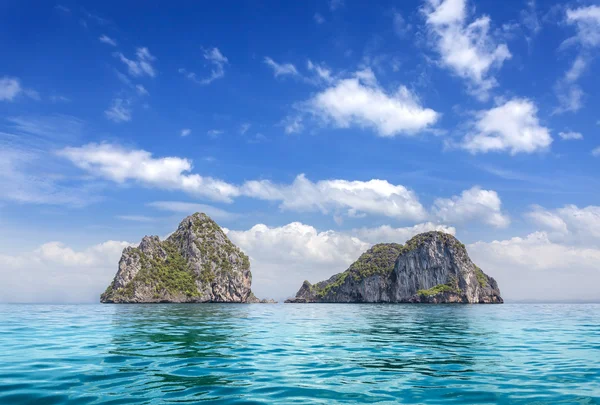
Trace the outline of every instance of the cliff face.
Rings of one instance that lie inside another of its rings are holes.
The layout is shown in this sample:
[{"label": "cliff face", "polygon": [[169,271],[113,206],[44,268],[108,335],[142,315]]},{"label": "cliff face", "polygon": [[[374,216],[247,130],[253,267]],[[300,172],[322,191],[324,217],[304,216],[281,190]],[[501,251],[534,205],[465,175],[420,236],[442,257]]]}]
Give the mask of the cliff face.
[{"label": "cliff face", "polygon": [[306,280],[294,298],[285,302],[300,303],[320,302],[339,303],[373,302],[408,303],[503,303],[496,280],[488,276],[471,261],[463,244],[451,235],[440,232],[428,232],[413,237],[405,245],[393,244],[377,244],[366,252],[344,272],[333,276],[329,279],[313,285]]},{"label": "cliff face", "polygon": [[113,281],[101,296],[101,302],[106,303],[194,302],[257,302],[251,291],[251,278],[249,258],[228,239],[219,226],[205,214],[197,213],[184,219],[176,231],[163,241],[156,236],[145,236],[137,248],[129,247],[124,250],[119,263],[119,267]]}]

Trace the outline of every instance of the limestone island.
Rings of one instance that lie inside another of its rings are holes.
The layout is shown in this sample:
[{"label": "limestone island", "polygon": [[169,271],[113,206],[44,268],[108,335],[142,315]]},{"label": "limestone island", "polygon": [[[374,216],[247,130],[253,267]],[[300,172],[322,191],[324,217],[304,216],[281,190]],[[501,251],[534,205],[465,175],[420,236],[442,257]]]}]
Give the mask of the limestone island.
[{"label": "limestone island", "polygon": [[125,247],[119,263],[118,270],[112,282],[100,298],[101,303],[198,303],[209,302],[232,303],[274,303],[274,300],[258,300],[251,291],[252,278],[249,259],[241,250],[230,241],[219,226],[204,213],[196,213],[182,220],[175,232],[162,242],[157,236],[145,236],[138,247]]},{"label": "limestone island", "polygon": [[390,243],[377,244],[364,253],[345,271],[315,284],[305,281],[294,298],[284,301],[288,303],[503,303],[497,283],[493,278],[487,275],[470,260],[464,245],[453,236],[442,232],[433,231],[420,234],[407,241],[405,245]]}]

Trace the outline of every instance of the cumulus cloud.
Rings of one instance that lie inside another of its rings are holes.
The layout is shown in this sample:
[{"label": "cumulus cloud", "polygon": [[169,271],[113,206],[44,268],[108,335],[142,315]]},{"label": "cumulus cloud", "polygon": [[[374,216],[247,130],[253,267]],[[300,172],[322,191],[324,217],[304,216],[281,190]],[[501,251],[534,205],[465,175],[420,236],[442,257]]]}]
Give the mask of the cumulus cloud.
[{"label": "cumulus cloud", "polygon": [[356,73],[350,78],[339,80],[332,85],[316,95],[306,103],[306,108],[309,112],[336,127],[341,128],[348,128],[354,125],[375,130],[379,136],[390,137],[402,134],[414,134],[434,124],[439,119],[439,114],[434,110],[422,107],[417,97],[404,86],[400,86],[394,93],[388,93],[378,84],[374,74],[369,68]]},{"label": "cumulus cloud", "polygon": [[355,235],[361,240],[372,244],[381,243],[402,243],[416,235],[424,232],[433,231],[439,231],[454,235],[456,234],[456,230],[454,227],[445,225],[435,224],[431,222],[427,222],[408,227],[395,228],[388,225],[384,225],[373,228],[366,228],[366,227],[354,229],[348,233]]},{"label": "cumulus cloud", "polygon": [[187,128],[183,128],[180,132],[180,136],[185,137],[190,135],[191,133],[191,129]]},{"label": "cumulus cloud", "polygon": [[156,58],[149,52],[148,48],[144,47],[136,48],[135,59],[129,59],[119,52],[115,55],[127,66],[129,74],[136,77],[146,76],[155,77],[156,73],[152,63]]},{"label": "cumulus cloud", "polygon": [[112,102],[110,106],[105,112],[105,116],[110,120],[117,123],[126,122],[131,121],[132,117],[132,112],[129,100],[125,100],[120,98],[115,98]]},{"label": "cumulus cloud", "polygon": [[592,156],[597,157],[599,157],[600,155],[600,147],[596,147],[596,148],[592,150]]},{"label": "cumulus cloud", "polygon": [[113,46],[113,47],[118,45],[117,44],[115,40],[111,38],[106,35],[102,35],[99,37],[99,41],[106,44]]},{"label": "cumulus cloud", "polygon": [[210,75],[206,77],[200,78],[194,72],[190,72],[183,68],[178,69],[179,73],[195,83],[202,85],[207,85],[218,79],[224,77],[225,73],[225,65],[229,64],[228,58],[223,55],[217,47],[204,51],[203,56],[207,63],[212,67]]},{"label": "cumulus cloud", "polygon": [[440,198],[435,200],[433,209],[433,213],[444,222],[457,224],[475,220],[480,221],[491,226],[502,228],[506,227],[510,224],[510,220],[509,216],[503,213],[501,207],[501,200],[496,191],[490,190],[484,190],[477,186],[464,191],[458,196],[454,196],[450,198]]},{"label": "cumulus cloud", "polygon": [[566,205],[561,208],[551,210],[535,205],[526,215],[531,221],[546,231],[548,236],[552,241],[569,243],[569,244],[600,247],[600,206],[589,206],[581,208],[575,205]]},{"label": "cumulus cloud", "polygon": [[340,232],[331,230],[319,231],[312,226],[298,222],[294,222],[280,227],[269,227],[263,224],[258,224],[245,231],[226,230],[228,237],[246,253],[250,256],[253,275],[253,290],[259,296],[273,296],[278,299],[295,295],[305,278],[314,283],[328,278],[334,274],[343,271],[365,251],[375,243],[386,242],[404,243],[408,239],[418,233],[430,230],[447,230],[453,233],[455,229],[440,227],[429,223],[407,228],[394,228],[387,226],[372,229],[363,228],[346,232]]},{"label": "cumulus cloud", "polygon": [[467,0],[426,0],[426,4],[423,9],[428,27],[436,43],[436,47],[441,59],[440,63],[462,78],[468,81],[468,91],[481,100],[486,100],[489,96],[489,91],[498,85],[493,73],[494,68],[500,68],[505,61],[512,57],[506,44],[498,44],[489,33],[491,21],[489,16],[482,16],[469,23],[467,19]]},{"label": "cumulus cloud", "polygon": [[335,212],[344,212],[350,216],[360,216],[366,213],[386,216],[401,219],[420,220],[426,218],[426,212],[415,194],[402,185],[394,185],[384,180],[357,181],[337,180],[324,180],[314,183],[301,174],[294,181],[291,185],[275,184],[267,180],[246,182],[241,189],[244,195],[264,200],[279,201],[281,210],[304,211],[320,211],[324,213]]},{"label": "cumulus cloud", "polygon": [[170,190],[178,190],[219,201],[231,202],[232,198],[239,195],[238,188],[225,182],[196,174],[187,174],[193,169],[191,160],[176,157],[154,158],[151,153],[143,150],[129,150],[116,145],[92,143],[81,147],[69,147],[61,150],[57,153],[82,169],[97,177],[108,179],[121,184],[131,180],[148,187],[153,187]]},{"label": "cumulus cloud", "polygon": [[[123,249],[131,244],[121,241],[109,241],[81,250],[76,250],[60,242],[51,242],[41,245],[35,250],[16,255],[6,255],[0,254],[0,276],[4,281],[0,285],[0,295],[5,302],[98,302],[100,295],[112,280],[117,269],[118,261]],[[15,277],[17,271],[19,276]]]},{"label": "cumulus cloud", "polygon": [[232,202],[234,197],[245,196],[270,201],[279,201],[281,209],[286,210],[301,211],[342,212],[350,216],[360,216],[366,214],[373,214],[403,219],[419,220],[425,218],[427,214],[414,192],[401,185],[394,185],[384,180],[355,181],[339,180],[327,180],[312,182],[303,175],[298,175],[292,184],[276,184],[268,180],[248,181],[239,186],[209,177],[205,177],[191,172],[193,167],[190,160],[177,157],[156,158],[148,151],[127,149],[117,145],[92,143],[81,147],[70,147],[60,150],[58,154],[92,175],[122,184],[131,180],[145,186],[171,190],[178,190],[197,196],[224,202]]},{"label": "cumulus cloud", "polygon": [[324,17],[319,13],[315,13],[313,17],[314,21],[318,24],[323,24],[325,21]]},{"label": "cumulus cloud", "polygon": [[581,140],[583,139],[583,135],[579,132],[569,131],[567,132],[560,132],[559,135],[561,139],[566,140]]},{"label": "cumulus cloud", "polygon": [[598,300],[600,296],[597,287],[600,282],[600,272],[597,267],[600,260],[600,251],[597,247],[574,246],[553,242],[546,232],[536,232],[523,237],[516,237],[506,240],[487,242],[477,242],[467,246],[469,254],[475,263],[498,281],[503,297],[509,300]]},{"label": "cumulus cloud", "polygon": [[275,77],[284,76],[288,75],[291,76],[298,76],[299,74],[296,68],[293,64],[289,63],[280,64],[276,62],[270,57],[264,57],[264,63],[272,69]]},{"label": "cumulus cloud", "polygon": [[485,153],[494,151],[501,152],[506,151],[513,155],[520,153],[531,153],[547,149],[552,142],[549,129],[540,124],[537,115],[537,106],[531,101],[524,98],[515,98],[489,110],[480,111],[471,131],[463,140],[462,147],[473,153]]}]

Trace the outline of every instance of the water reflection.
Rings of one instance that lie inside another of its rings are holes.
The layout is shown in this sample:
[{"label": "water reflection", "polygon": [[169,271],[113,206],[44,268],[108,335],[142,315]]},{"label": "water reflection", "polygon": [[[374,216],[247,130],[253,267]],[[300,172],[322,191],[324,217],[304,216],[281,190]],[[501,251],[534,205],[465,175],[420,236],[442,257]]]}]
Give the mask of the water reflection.
[{"label": "water reflection", "polygon": [[0,307],[0,403],[15,404],[45,403],[50,404],[163,404],[167,403],[288,404],[394,403],[413,404],[513,403],[519,404],[600,403],[600,306],[509,306],[327,305],[246,305],[200,304],[196,305],[139,305]]}]

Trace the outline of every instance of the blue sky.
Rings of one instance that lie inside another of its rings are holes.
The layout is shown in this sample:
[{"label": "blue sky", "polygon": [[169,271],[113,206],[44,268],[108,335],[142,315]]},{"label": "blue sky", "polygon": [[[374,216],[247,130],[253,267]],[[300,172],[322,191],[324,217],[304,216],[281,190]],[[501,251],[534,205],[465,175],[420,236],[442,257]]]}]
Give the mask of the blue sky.
[{"label": "blue sky", "polygon": [[[121,249],[146,234],[168,235],[183,217],[199,209],[211,215],[251,257],[256,293],[282,298],[293,294],[305,277],[314,282],[342,270],[373,242],[403,242],[417,231],[440,229],[452,232],[470,246],[471,256],[496,279],[508,299],[599,299],[597,291],[567,284],[575,276],[600,281],[597,263],[600,257],[599,148],[597,53],[600,46],[600,2],[486,1],[444,0],[362,2],[326,0],[299,2],[238,2],[128,5],[121,2],[4,2],[0,7],[0,158],[2,194],[0,198],[0,264],[12,281],[0,290],[0,301],[94,301],[113,276]],[[71,296],[60,289],[66,279],[73,287]],[[529,279],[540,285],[534,290],[522,286]],[[22,270],[24,280],[9,275]]]}]

